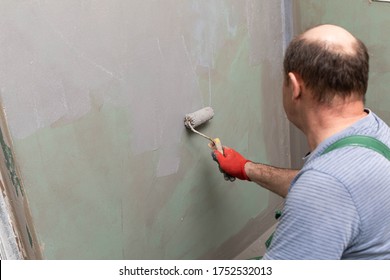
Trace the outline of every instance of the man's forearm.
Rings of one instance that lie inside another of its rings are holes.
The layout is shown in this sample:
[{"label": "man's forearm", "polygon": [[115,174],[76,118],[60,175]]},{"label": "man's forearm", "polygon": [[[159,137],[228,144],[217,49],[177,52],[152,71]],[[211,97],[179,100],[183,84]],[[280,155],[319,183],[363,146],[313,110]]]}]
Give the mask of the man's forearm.
[{"label": "man's forearm", "polygon": [[275,193],[283,197],[283,198],[287,196],[288,190],[292,180],[298,174],[299,170],[279,168],[259,163],[247,162],[245,165],[245,171],[250,180]]}]

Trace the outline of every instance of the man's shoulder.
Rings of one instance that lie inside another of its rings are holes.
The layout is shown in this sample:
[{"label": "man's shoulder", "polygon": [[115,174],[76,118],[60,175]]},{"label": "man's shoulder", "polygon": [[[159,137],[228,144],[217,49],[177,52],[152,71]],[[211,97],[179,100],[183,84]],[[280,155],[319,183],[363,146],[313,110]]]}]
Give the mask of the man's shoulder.
[{"label": "man's shoulder", "polygon": [[302,170],[317,169],[326,172],[341,171],[345,172],[361,165],[367,167],[367,164],[361,164],[367,160],[372,163],[383,160],[382,156],[375,151],[366,147],[352,145],[336,149],[326,154],[323,154],[325,150],[337,141],[346,137],[357,135],[368,136],[377,139],[390,148],[390,128],[386,123],[373,112],[370,111],[368,116],[347,129],[327,139],[320,144],[309,158],[305,164]]},{"label": "man's shoulder", "polygon": [[318,156],[306,165],[304,167],[301,172],[304,173],[312,170],[332,176],[347,186],[352,184],[354,182],[360,182],[364,181],[368,178],[378,178],[378,173],[383,175],[379,177],[388,176],[390,169],[390,161],[377,151],[369,148],[358,146],[347,146],[332,151],[326,154]]}]

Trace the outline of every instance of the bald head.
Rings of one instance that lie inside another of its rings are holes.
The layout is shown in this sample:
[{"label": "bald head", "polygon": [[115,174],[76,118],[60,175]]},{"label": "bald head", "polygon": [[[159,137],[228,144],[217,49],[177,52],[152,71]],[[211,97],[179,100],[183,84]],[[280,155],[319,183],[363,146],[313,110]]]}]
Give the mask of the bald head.
[{"label": "bald head", "polygon": [[293,39],[287,48],[284,61],[284,68],[285,76],[288,82],[288,73],[292,72],[300,77],[306,86],[311,92],[315,100],[322,104],[330,104],[334,97],[338,96],[344,99],[352,96],[364,100],[368,82],[369,59],[367,50],[364,44],[347,31],[341,27],[327,24],[318,26],[310,29]]},{"label": "bald head", "polygon": [[321,42],[327,45],[331,50],[342,51],[351,54],[355,53],[355,46],[357,39],[350,33],[346,30],[340,27],[335,25],[326,24],[322,25],[309,29],[300,36],[310,42]]}]

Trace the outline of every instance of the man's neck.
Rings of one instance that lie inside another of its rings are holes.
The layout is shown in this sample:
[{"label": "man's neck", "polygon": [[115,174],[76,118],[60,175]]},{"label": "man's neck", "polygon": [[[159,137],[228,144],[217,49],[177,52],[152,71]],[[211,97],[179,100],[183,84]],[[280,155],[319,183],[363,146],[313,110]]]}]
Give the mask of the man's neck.
[{"label": "man's neck", "polygon": [[357,101],[341,102],[337,105],[327,106],[316,106],[309,110],[306,115],[307,121],[307,125],[304,131],[307,138],[308,143],[311,150],[314,150],[321,142],[335,134],[345,129],[366,116],[367,116],[367,112],[365,111],[363,101]]}]

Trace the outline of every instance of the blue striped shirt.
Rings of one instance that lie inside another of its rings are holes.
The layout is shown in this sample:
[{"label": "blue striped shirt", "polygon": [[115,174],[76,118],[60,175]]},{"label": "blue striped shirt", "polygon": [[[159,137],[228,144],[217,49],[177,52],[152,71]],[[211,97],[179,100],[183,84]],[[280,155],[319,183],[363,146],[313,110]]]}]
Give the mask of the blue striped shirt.
[{"label": "blue striped shirt", "polygon": [[320,155],[326,148],[339,139],[351,135],[368,135],[378,139],[390,147],[390,128],[377,116],[370,110],[368,115],[348,128],[323,141],[306,159],[304,166],[292,183],[286,199],[283,214],[276,229],[271,246],[265,255],[263,259],[390,259],[390,161],[375,151],[361,147],[346,147],[338,149],[324,155]]}]

